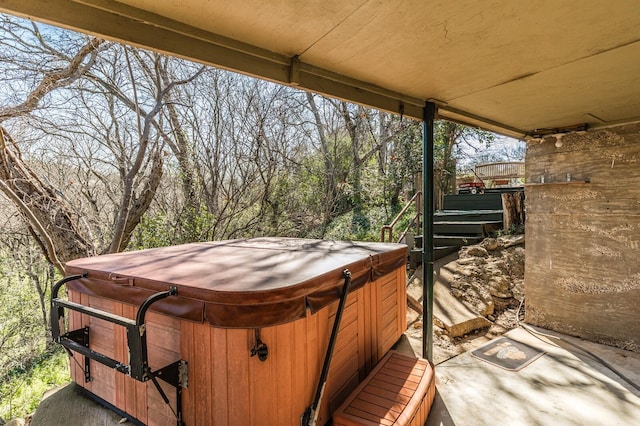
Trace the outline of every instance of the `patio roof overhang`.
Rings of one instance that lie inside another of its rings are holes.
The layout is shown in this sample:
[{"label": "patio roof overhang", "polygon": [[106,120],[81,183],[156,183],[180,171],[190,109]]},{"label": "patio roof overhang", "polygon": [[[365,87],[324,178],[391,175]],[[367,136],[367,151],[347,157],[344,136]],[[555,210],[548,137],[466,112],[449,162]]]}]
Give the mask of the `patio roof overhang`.
[{"label": "patio roof overhang", "polygon": [[436,103],[439,117],[480,127],[521,139],[543,128],[553,132],[579,125],[604,126],[640,120],[640,8],[635,0],[593,0],[505,2],[451,1],[292,0],[288,1],[247,0],[239,2],[201,0],[0,0],[1,11],[186,58],[422,120],[425,101]]}]

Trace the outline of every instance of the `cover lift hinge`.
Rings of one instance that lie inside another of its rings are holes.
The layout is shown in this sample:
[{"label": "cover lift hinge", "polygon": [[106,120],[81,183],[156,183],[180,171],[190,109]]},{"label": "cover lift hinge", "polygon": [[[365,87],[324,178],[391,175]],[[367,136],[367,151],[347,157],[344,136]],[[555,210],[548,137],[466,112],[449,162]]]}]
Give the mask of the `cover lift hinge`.
[{"label": "cover lift hinge", "polygon": [[[61,287],[68,282],[87,277],[87,273],[65,277],[53,285],[51,296],[51,327],[53,340],[62,345],[73,357],[73,352],[84,355],[84,381],[88,382],[92,381],[90,366],[90,359],[142,382],[152,381],[164,402],[170,406],[170,401],[157,379],[161,379],[176,389],[176,408],[174,412],[177,422],[177,426],[183,426],[182,413],[182,389],[188,387],[188,366],[186,360],[179,360],[154,371],[148,365],[147,334],[145,319],[146,312],[155,302],[177,294],[176,286],[171,286],[168,291],[159,292],[148,297],[140,306],[137,311],[135,320],[116,315],[87,306],[58,298],[58,294]],[[67,331],[65,324],[65,309],[71,310],[121,326],[126,329],[127,343],[129,355],[129,365],[90,349],[90,330],[88,326],[75,330]]]}]

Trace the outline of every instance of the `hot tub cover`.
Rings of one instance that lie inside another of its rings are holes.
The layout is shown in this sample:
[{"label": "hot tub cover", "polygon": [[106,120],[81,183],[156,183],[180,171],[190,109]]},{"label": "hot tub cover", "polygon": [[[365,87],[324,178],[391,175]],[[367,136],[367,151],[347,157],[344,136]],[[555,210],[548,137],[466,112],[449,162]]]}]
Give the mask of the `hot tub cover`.
[{"label": "hot tub cover", "polygon": [[155,303],[152,309],[176,317],[199,322],[207,321],[214,326],[233,328],[256,328],[289,322],[306,316],[308,310],[313,313],[339,298],[343,282],[343,271],[348,268],[352,275],[352,291],[406,264],[407,248],[404,244],[355,242],[284,238],[256,238],[189,244],[98,256],[73,260],[66,264],[66,274],[88,273],[88,277],[69,282],[68,287],[72,290],[136,305],[140,305],[149,295],[177,286],[178,295]]}]

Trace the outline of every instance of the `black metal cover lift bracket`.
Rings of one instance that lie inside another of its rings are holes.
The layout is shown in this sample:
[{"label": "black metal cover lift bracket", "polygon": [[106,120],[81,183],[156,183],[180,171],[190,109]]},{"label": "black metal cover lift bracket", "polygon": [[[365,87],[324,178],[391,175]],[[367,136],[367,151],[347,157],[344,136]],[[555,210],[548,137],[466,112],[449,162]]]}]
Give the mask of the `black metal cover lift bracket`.
[{"label": "black metal cover lift bracket", "polygon": [[[180,360],[154,371],[148,365],[147,336],[145,318],[147,310],[156,302],[171,296],[177,295],[177,289],[174,285],[167,291],[159,292],[148,297],[139,307],[134,320],[107,312],[58,298],[58,294],[61,287],[68,282],[87,277],[87,273],[66,277],[54,284],[51,294],[51,327],[53,340],[63,346],[73,356],[72,351],[84,356],[84,368],[85,382],[91,382],[90,359],[129,376],[141,382],[152,381],[166,404],[170,404],[169,399],[157,381],[158,377],[176,389],[176,409],[177,425],[182,426],[182,405],[181,401],[182,389],[188,386],[188,365],[186,361]],[[63,332],[66,328],[64,318],[64,308],[125,327],[126,331],[129,356],[129,364],[123,363],[89,348],[89,327],[85,326],[79,329]]]},{"label": "black metal cover lift bracket", "polygon": [[[89,328],[90,327],[86,326],[82,328],[65,333],[67,334],[61,336],[83,346],[89,350]],[[85,383],[92,381],[90,370],[90,361],[89,357],[84,357],[84,375]],[[69,355],[73,357],[73,352],[66,347],[65,348]]]}]

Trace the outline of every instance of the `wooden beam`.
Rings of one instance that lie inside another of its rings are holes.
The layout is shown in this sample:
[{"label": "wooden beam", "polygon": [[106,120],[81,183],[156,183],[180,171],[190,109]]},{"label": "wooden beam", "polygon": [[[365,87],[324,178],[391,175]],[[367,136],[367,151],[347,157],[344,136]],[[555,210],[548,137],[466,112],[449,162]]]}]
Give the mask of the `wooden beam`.
[{"label": "wooden beam", "polygon": [[[178,21],[115,1],[97,0],[0,0],[0,11],[120,42],[137,46],[282,84],[364,105],[418,120],[422,120],[422,110],[425,100],[393,91],[306,63],[301,58],[287,56],[182,23]],[[439,106],[442,118],[473,126],[482,127],[512,137],[523,137],[525,132],[470,113],[455,110],[444,104]]]}]

